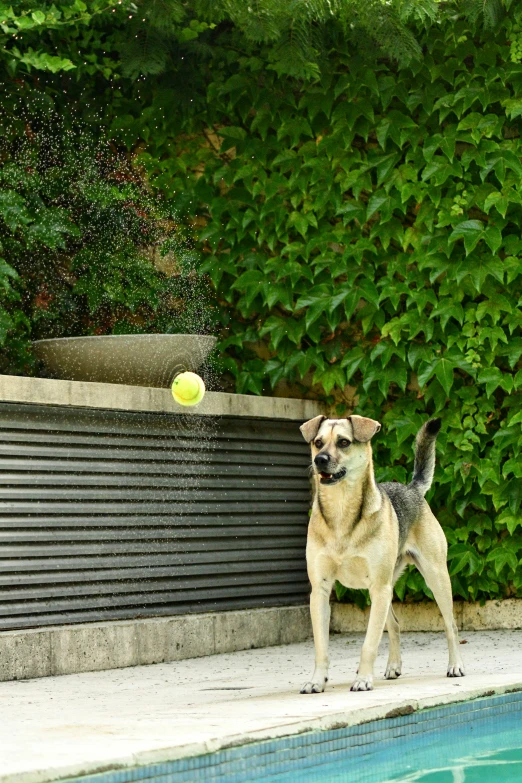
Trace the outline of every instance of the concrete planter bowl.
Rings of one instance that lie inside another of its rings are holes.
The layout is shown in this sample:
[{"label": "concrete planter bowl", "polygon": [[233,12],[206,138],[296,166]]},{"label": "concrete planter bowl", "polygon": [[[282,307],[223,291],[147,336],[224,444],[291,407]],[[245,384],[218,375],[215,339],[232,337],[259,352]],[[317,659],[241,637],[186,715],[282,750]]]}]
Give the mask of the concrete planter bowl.
[{"label": "concrete planter bowl", "polygon": [[206,359],[215,345],[216,337],[201,335],[173,334],[146,334],[142,335],[116,335],[64,338],[40,340],[33,343],[34,354],[54,377],[65,380],[110,383],[150,387],[168,388],[177,373],[189,370],[195,373]]}]

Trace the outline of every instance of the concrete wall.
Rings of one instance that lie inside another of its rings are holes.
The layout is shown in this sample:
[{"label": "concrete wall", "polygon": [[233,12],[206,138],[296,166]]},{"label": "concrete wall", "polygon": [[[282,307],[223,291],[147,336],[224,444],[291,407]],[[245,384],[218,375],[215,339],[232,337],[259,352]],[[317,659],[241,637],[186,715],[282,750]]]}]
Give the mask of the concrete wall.
[{"label": "concrete wall", "polygon": [[33,678],[167,662],[228,652],[299,642],[312,636],[308,606],[295,606],[248,610],[126,621],[50,627],[45,629],[0,632],[0,681]]},{"label": "concrete wall", "polygon": [[[32,678],[167,662],[255,648],[289,644],[311,639],[312,633],[308,606],[294,606],[127,621],[84,624],[31,630],[0,632],[0,681]],[[522,629],[522,600],[509,599],[504,601],[489,601],[482,608],[477,604],[455,602],[455,616],[460,631]],[[394,608],[403,631],[442,631],[444,627],[436,604],[427,602],[420,604],[395,604]],[[368,610],[363,611],[352,605],[332,604],[331,631],[339,633],[364,633],[367,626]]]},{"label": "concrete wall", "polygon": [[[522,599],[507,599],[503,601],[487,601],[483,607],[476,603],[454,602],[454,615],[459,630],[468,631],[515,629],[522,629]],[[435,602],[427,602],[410,604],[396,602],[393,607],[403,631],[444,631],[441,614]],[[368,623],[369,607],[363,611],[353,604],[332,604],[331,630],[338,633],[355,632],[365,632]]]}]

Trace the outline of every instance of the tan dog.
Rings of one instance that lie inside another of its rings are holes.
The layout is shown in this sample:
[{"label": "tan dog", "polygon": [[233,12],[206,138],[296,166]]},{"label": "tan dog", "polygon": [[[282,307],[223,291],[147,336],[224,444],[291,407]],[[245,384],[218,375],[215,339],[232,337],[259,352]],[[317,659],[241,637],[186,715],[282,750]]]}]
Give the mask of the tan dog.
[{"label": "tan dog", "polygon": [[300,427],[305,440],[311,444],[314,476],[314,499],[307,540],[307,569],[312,588],[310,603],[315,649],[315,668],[311,681],[305,684],[300,693],[317,693],[323,691],[328,678],[329,599],[335,580],[350,588],[368,588],[371,599],[371,610],[357,674],[351,690],[372,690],[374,665],[385,624],[389,635],[389,656],[385,674],[386,679],[396,679],[401,673],[399,624],[391,606],[394,584],[408,563],[415,564],[433,593],[443,617],[449,650],[448,677],[464,676],[453,609],[452,591],[447,566],[447,543],[441,527],[424,498],[432,482],[435,463],[435,441],[440,428],[440,418],[425,423],[417,435],[413,479],[408,486],[396,482],[379,484],[375,481],[370,440],[382,426],[372,419],[353,415],[346,419],[329,419],[319,415]]}]

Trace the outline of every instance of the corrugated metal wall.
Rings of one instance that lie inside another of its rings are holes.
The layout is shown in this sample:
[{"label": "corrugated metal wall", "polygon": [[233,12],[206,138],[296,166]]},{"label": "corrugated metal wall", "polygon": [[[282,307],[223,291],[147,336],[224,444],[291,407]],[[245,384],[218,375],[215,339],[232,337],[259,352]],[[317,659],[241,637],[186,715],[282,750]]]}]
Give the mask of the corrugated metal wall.
[{"label": "corrugated metal wall", "polygon": [[0,403],[0,630],[67,623],[176,614],[189,612],[302,603],[309,593],[305,564],[305,545],[309,502],[308,451],[295,422],[240,419],[211,420],[205,417],[140,414]]}]

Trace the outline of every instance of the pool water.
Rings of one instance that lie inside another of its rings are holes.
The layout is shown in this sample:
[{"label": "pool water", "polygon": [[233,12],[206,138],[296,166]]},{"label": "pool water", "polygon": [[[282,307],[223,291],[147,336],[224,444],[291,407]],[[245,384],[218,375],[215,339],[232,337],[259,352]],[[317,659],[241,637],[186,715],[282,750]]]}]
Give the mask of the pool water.
[{"label": "pool water", "polygon": [[210,754],[84,777],[61,783],[522,783],[522,693],[518,692],[452,704],[354,726],[325,731],[314,731],[270,741],[251,743]]},{"label": "pool water", "polygon": [[[451,725],[451,707],[439,712],[438,721],[430,721],[410,735],[383,737],[365,743],[363,752],[341,754],[331,761],[326,758],[313,768],[288,770],[284,773],[253,778],[258,783],[522,783],[522,701],[517,700],[508,711],[500,712],[481,705],[482,700],[466,704],[477,708],[453,716],[458,719]],[[444,724],[449,717],[450,725],[437,727],[436,722]],[[376,728],[381,721],[372,724]]]}]

